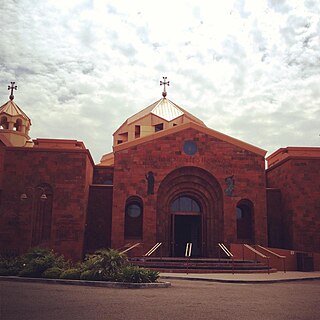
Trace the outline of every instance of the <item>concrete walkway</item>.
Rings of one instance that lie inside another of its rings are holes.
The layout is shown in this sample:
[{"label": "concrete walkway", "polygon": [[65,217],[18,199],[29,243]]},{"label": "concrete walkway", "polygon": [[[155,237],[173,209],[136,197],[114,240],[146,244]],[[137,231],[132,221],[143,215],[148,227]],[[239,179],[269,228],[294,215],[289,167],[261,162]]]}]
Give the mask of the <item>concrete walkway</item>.
[{"label": "concrete walkway", "polygon": [[197,273],[160,273],[161,279],[173,279],[201,281],[221,282],[232,283],[264,283],[287,282],[291,281],[312,280],[320,280],[320,271],[312,272],[307,272],[289,271],[285,273],[280,271],[278,272],[269,274],[265,273],[238,274],[220,273],[205,274]]}]

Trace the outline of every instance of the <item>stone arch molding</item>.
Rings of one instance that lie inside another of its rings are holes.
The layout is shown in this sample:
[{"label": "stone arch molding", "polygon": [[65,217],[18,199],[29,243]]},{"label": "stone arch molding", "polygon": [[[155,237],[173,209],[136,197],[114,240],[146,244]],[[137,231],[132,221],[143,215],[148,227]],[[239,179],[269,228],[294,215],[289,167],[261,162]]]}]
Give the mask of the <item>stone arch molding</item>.
[{"label": "stone arch molding", "polygon": [[159,187],[157,197],[157,241],[163,242],[165,254],[170,255],[170,251],[172,226],[172,222],[170,208],[171,203],[177,198],[182,195],[189,196],[197,200],[201,207],[202,235],[202,256],[211,257],[216,256],[217,247],[217,243],[223,241],[223,194],[221,186],[215,177],[209,172],[201,168],[190,166],[181,167],[172,171],[164,178]]}]

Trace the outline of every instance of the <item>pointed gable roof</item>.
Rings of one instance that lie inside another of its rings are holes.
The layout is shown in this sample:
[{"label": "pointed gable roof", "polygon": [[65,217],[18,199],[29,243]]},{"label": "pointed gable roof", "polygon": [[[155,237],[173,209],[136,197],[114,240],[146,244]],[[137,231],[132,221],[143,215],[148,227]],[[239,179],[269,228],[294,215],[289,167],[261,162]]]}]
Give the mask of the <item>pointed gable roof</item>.
[{"label": "pointed gable roof", "polygon": [[205,125],[202,121],[191,114],[170,100],[166,98],[162,98],[160,99],[144,109],[127,119],[128,124],[132,123],[148,115],[148,114],[152,114],[157,116],[169,122],[183,115],[186,115],[194,121],[202,125]]}]

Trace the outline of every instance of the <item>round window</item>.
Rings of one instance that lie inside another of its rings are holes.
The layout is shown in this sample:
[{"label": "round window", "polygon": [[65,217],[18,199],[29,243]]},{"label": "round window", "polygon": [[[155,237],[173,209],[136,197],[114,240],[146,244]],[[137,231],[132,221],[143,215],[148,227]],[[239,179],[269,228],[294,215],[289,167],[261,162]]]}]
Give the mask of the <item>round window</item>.
[{"label": "round window", "polygon": [[130,204],[127,208],[127,212],[128,216],[132,218],[136,218],[140,216],[141,214],[141,207],[139,205],[135,204]]},{"label": "round window", "polygon": [[196,143],[193,141],[185,141],[183,146],[183,150],[185,154],[190,155],[194,155],[197,151],[198,149]]}]

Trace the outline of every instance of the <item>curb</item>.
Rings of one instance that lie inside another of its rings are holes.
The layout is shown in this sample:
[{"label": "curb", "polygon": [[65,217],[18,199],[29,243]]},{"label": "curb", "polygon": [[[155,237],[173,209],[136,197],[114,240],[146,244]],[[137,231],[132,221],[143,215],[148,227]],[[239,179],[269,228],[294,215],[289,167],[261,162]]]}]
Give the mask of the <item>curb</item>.
[{"label": "curb", "polygon": [[167,288],[171,286],[171,282],[147,283],[124,283],[118,282],[96,281],[78,280],[56,279],[34,278],[26,278],[10,276],[0,276],[0,281],[26,282],[36,283],[57,284],[71,285],[88,286],[95,287],[118,288],[138,289],[157,288]]},{"label": "curb", "polygon": [[288,282],[306,281],[308,280],[312,281],[316,280],[320,280],[320,277],[310,277],[300,278],[282,279],[262,280],[244,280],[218,279],[200,278],[186,277],[164,276],[160,276],[161,279],[184,280],[191,281],[218,282],[223,283],[248,284],[269,284],[267,283],[273,284],[271,283]]}]

